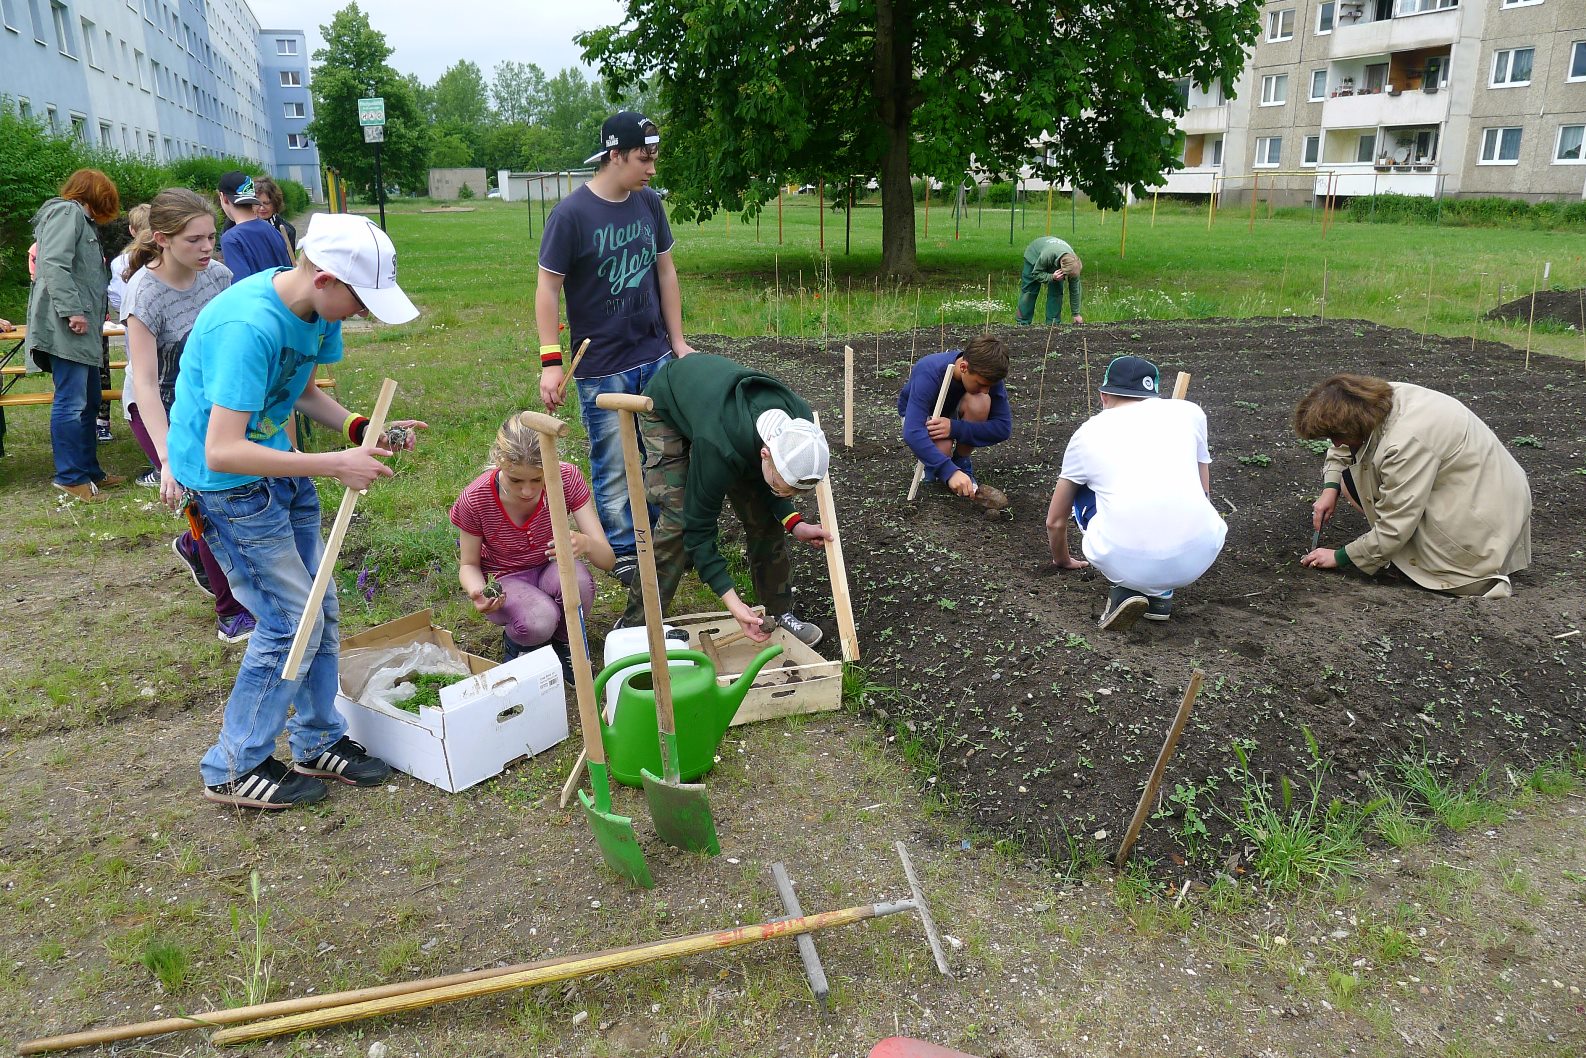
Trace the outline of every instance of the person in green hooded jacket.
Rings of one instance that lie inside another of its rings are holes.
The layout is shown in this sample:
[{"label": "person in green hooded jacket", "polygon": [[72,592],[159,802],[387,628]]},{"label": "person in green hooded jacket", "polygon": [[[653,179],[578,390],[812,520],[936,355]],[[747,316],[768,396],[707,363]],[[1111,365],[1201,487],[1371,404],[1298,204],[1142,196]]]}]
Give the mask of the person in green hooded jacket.
[{"label": "person in green hooded jacket", "polygon": [[50,421],[55,487],[80,501],[93,502],[101,498],[99,489],[124,482],[124,478],[104,472],[98,463],[96,419],[100,403],[100,367],[104,352],[102,330],[108,309],[109,266],[94,225],[112,221],[120,212],[119,194],[114,183],[98,169],[79,169],[68,178],[58,196],[45,201],[32,220],[37,246],[37,276],[30,294],[26,348],[29,364],[52,373],[55,390]]},{"label": "person in green hooded jacket", "polygon": [[1082,263],[1068,243],[1056,237],[1046,236],[1032,241],[1024,253],[1016,320],[1019,325],[1029,325],[1033,323],[1036,300],[1042,288],[1046,288],[1045,323],[1057,323],[1062,315],[1063,289],[1067,287],[1073,324],[1081,324]]},{"label": "person in green hooded jacket", "polygon": [[[806,402],[773,377],[718,355],[696,353],[665,363],[642,392],[653,401],[653,410],[639,415],[647,499],[659,510],[652,533],[662,609],[668,607],[683,575],[692,564],[705,584],[718,594],[751,641],[766,641],[760,617],[740,598],[718,544],[718,525],[724,503],[730,501],[742,525],[751,577],[759,599],[773,619],[809,646],[819,641],[822,630],[793,614],[792,568],[785,535],[819,547],[831,537],[819,524],[803,520],[790,499],[813,490],[829,470],[829,447]],[[633,626],[644,621],[642,586],[637,578],[630,588],[623,624]]]}]

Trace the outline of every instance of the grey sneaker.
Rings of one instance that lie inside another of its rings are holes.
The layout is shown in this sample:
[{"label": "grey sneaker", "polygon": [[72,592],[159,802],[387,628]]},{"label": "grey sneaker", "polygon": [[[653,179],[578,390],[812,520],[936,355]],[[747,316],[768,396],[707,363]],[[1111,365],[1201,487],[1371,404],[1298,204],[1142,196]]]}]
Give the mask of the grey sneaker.
[{"label": "grey sneaker", "polygon": [[820,642],[823,637],[823,632],[818,626],[801,620],[789,611],[777,618],[777,622],[801,642],[807,646],[813,647]]},{"label": "grey sneaker", "polygon": [[1148,598],[1148,608],[1142,616],[1147,620],[1156,621],[1166,621],[1171,618],[1172,608],[1172,593],[1166,596],[1154,596]]},{"label": "grey sneaker", "polygon": [[137,486],[149,488],[159,488],[161,481],[161,473],[159,469],[149,468],[135,477],[135,482]]},{"label": "grey sneaker", "polygon": [[1108,604],[1099,620],[1099,628],[1108,631],[1125,631],[1132,627],[1149,607],[1149,599],[1141,593],[1122,586],[1114,586],[1109,593]]}]

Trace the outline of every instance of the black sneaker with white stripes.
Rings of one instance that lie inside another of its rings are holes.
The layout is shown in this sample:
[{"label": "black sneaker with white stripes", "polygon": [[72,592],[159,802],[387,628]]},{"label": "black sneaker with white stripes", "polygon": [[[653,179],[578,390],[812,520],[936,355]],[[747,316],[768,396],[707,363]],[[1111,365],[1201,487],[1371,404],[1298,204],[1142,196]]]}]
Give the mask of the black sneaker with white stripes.
[{"label": "black sneaker with white stripes", "polygon": [[391,775],[392,769],[387,763],[368,754],[362,745],[346,736],[345,735],[310,761],[294,761],[293,770],[300,774],[365,787],[379,785]]},{"label": "black sneaker with white stripes", "polygon": [[269,810],[276,810],[319,801],[328,794],[325,783],[316,778],[296,773],[272,756],[234,781],[205,787],[204,799],[220,804]]}]

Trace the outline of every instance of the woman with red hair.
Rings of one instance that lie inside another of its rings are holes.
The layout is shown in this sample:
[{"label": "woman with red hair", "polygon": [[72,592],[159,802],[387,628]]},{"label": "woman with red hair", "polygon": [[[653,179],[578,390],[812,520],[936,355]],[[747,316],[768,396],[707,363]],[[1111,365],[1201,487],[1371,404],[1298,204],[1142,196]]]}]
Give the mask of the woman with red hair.
[{"label": "woman with red hair", "polygon": [[100,402],[99,369],[103,351],[101,329],[108,307],[109,269],[94,224],[112,221],[121,211],[118,189],[102,171],[83,168],[71,174],[57,196],[43,203],[32,222],[38,247],[37,273],[28,308],[27,354],[33,363],[52,372],[55,392],[51,415],[51,440],[55,465],[54,486],[80,501],[94,502],[101,498],[100,488],[124,481],[101,470],[97,456],[96,416]]}]

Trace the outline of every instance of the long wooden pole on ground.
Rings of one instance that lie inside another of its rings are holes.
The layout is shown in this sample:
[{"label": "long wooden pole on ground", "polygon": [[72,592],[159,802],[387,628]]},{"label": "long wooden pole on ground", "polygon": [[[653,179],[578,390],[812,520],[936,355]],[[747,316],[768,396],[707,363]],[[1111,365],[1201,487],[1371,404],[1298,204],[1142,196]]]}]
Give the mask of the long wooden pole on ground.
[{"label": "long wooden pole on ground", "polygon": [[[319,620],[321,607],[333,576],[337,558],[360,494],[359,490],[349,488],[344,493],[337,515],[323,551],[304,610],[300,618],[289,653],[284,664],[282,678],[288,682],[297,680],[312,629]],[[372,451],[382,438],[386,420],[397,383],[388,377],[383,382],[361,446],[366,451]]]},{"label": "long wooden pole on ground", "polygon": [[[955,357],[949,364],[943,376],[933,411],[933,418],[940,416],[953,378],[956,361]],[[922,483],[925,472],[925,467],[922,461],[917,460],[907,497],[911,502],[916,498],[920,484]]]},{"label": "long wooden pole on ground", "polygon": [[854,351],[851,345],[844,345],[844,447],[852,449],[854,442]]},{"label": "long wooden pole on ground", "polygon": [[1148,812],[1159,788],[1165,771],[1187,722],[1194,702],[1199,692],[1204,675],[1200,669],[1194,669],[1190,681],[1166,739],[1160,751],[1130,822],[1115,861],[1115,868],[1121,870],[1136,842]]}]

